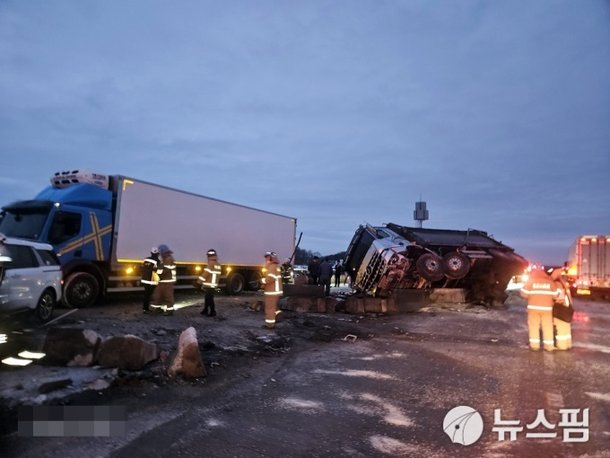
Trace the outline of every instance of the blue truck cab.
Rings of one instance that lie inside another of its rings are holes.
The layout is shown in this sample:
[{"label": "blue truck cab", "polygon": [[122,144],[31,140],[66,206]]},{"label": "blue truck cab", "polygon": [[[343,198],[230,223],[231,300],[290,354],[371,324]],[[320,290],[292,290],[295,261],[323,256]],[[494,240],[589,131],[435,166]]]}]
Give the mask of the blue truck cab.
[{"label": "blue truck cab", "polygon": [[13,237],[51,244],[61,262],[64,281],[63,301],[70,307],[82,307],[92,305],[106,289],[106,284],[112,270],[111,249],[113,233],[113,192],[109,190],[109,177],[97,174],[73,171],[56,173],[51,179],[51,185],[39,193],[34,199],[14,202],[3,207],[0,219],[0,233]]}]

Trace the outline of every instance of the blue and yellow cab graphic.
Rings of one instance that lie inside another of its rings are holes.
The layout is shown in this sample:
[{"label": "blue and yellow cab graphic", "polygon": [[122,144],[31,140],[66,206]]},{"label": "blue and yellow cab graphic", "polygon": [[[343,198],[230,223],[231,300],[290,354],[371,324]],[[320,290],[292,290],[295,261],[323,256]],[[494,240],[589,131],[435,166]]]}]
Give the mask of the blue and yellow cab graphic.
[{"label": "blue and yellow cab graphic", "polygon": [[71,240],[57,247],[57,253],[65,260],[74,257],[98,261],[106,261],[109,259],[110,235],[112,232],[112,224],[108,221],[99,222],[97,214],[91,211],[88,218],[84,217],[82,220],[82,226],[79,237]]}]

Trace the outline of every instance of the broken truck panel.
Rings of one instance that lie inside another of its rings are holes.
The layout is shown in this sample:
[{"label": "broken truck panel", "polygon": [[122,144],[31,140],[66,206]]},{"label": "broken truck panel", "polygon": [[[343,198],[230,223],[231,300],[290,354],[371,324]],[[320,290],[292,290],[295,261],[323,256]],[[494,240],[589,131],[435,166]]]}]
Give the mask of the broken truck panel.
[{"label": "broken truck panel", "polygon": [[488,236],[486,232],[472,229],[466,231],[407,227],[389,223],[378,227],[367,225],[358,228],[348,248],[344,262],[355,289],[370,296],[387,297],[396,289],[413,289],[442,287],[465,288],[468,301],[492,305],[504,302],[506,286],[512,276],[523,271],[528,263],[510,247]]}]

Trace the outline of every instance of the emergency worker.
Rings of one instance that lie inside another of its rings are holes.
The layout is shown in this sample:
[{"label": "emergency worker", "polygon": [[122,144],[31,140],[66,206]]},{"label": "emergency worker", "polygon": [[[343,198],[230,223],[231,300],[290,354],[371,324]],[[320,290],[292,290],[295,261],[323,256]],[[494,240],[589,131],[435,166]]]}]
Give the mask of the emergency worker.
[{"label": "emergency worker", "polygon": [[319,285],[320,269],[320,261],[318,256],[314,256],[308,263],[308,273],[310,280],[310,284],[315,285]]},{"label": "emergency worker", "polygon": [[218,286],[219,279],[221,274],[221,267],[218,263],[218,259],[217,252],[213,249],[211,249],[206,252],[207,258],[207,264],[202,273],[198,278],[201,285],[201,288],[204,292],[204,307],[200,314],[206,316],[214,317],[216,314],[214,298],[214,294],[215,290]]},{"label": "emergency worker", "polygon": [[283,264],[281,265],[282,279],[283,284],[289,284],[292,282],[294,275],[292,264],[290,258],[286,258]]},{"label": "emergency worker", "polygon": [[266,276],[262,279],[265,301],[265,327],[272,330],[275,326],[276,320],[276,315],[280,313],[277,309],[280,297],[283,294],[281,269],[277,255],[273,252],[269,251],[265,253],[266,269]]},{"label": "emergency worker", "polygon": [[559,292],[555,283],[543,270],[535,269],[530,272],[529,278],[520,291],[522,296],[527,298],[527,308],[529,335],[529,345],[531,350],[539,350],[541,346],[540,343],[540,330],[542,330],[542,341],[544,349],[548,351],[554,351],[553,324],[553,307],[555,299],[558,296]]},{"label": "emergency worker", "polygon": [[144,313],[151,313],[150,306],[152,295],[158,283],[162,269],[160,261],[159,250],[157,247],[153,247],[150,254],[143,262],[141,270],[141,278],[140,282],[144,287],[144,294],[142,307]]},{"label": "emergency worker", "polygon": [[551,277],[556,284],[559,293],[556,300],[553,311],[553,323],[555,327],[555,345],[558,350],[566,350],[570,349],[572,345],[571,326],[571,321],[573,313],[573,303],[569,287],[562,276],[562,269],[554,269],[551,273]]},{"label": "emergency worker", "polygon": [[333,274],[333,269],[327,258],[324,258],[322,262],[320,263],[319,268],[319,285],[324,286],[325,296],[329,296],[330,294],[331,282],[331,278]]},{"label": "emergency worker", "polygon": [[167,245],[163,244],[158,247],[160,252],[162,268],[161,271],[158,285],[155,289],[153,296],[154,307],[161,308],[165,307],[164,315],[173,315],[175,299],[174,298],[174,285],[176,281],[176,267],[172,252]]},{"label": "emergency worker", "polygon": [[343,273],[343,268],[342,261],[338,261],[337,260],[334,266],[334,271],[335,287],[340,287],[341,283],[341,277]]}]

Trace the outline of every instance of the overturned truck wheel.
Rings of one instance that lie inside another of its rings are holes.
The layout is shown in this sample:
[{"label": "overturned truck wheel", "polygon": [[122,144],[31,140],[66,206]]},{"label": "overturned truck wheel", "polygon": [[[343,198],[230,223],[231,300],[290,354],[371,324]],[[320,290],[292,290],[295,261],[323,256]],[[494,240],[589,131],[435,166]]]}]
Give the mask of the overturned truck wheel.
[{"label": "overturned truck wheel", "polygon": [[434,254],[430,253],[425,253],[417,259],[416,263],[416,267],[417,271],[421,276],[427,280],[434,282],[440,280],[444,277],[443,267],[443,260],[438,256]]},{"label": "overturned truck wheel", "polygon": [[460,279],[466,276],[470,270],[470,262],[469,258],[465,255],[461,253],[457,252],[451,252],[443,257],[443,271],[446,276],[451,279]]}]

